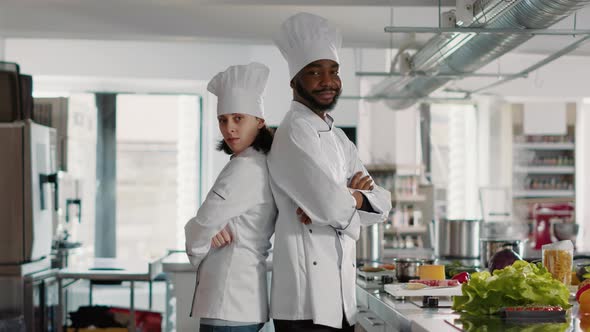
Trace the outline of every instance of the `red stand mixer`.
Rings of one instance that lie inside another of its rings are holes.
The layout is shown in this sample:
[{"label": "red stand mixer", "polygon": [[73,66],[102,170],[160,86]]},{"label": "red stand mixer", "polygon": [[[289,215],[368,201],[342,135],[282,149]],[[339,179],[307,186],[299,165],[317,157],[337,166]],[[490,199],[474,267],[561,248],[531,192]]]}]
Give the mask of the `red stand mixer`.
[{"label": "red stand mixer", "polygon": [[538,250],[542,249],[542,246],[553,242],[555,237],[553,230],[554,224],[574,224],[574,205],[571,203],[558,204],[550,203],[539,203],[534,205],[533,210],[534,225],[533,234],[535,243],[534,248]]}]

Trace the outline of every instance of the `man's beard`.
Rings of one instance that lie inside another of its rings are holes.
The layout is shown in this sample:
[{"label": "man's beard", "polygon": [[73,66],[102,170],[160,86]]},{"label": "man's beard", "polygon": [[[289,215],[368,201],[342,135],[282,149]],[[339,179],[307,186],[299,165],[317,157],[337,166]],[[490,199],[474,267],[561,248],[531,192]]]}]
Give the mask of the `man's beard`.
[{"label": "man's beard", "polygon": [[319,93],[326,91],[335,91],[336,93],[331,103],[327,104],[322,104],[316,101],[312,94],[306,91],[296,78],[295,83],[295,89],[299,96],[305,100],[310,108],[317,111],[328,112],[332,111],[336,105],[339,97],[341,93],[341,89],[337,90],[328,88],[320,90],[314,92]]}]

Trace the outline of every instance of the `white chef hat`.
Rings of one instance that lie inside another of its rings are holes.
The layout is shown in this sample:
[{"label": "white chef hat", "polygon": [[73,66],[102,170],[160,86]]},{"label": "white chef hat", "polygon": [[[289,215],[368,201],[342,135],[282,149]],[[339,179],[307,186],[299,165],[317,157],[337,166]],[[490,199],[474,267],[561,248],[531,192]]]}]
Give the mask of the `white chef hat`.
[{"label": "white chef hat", "polygon": [[236,65],[228,67],[225,71],[217,74],[212,78],[207,87],[208,91],[212,93],[218,97],[217,110],[217,115],[237,113],[248,114],[264,119],[264,112],[263,95],[267,82],[270,71],[268,67],[260,63],[253,62],[247,65]]},{"label": "white chef hat", "polygon": [[273,40],[287,61],[289,66],[290,78],[292,80],[299,71],[309,64],[315,61],[325,59],[332,60],[339,63],[338,51],[341,47],[342,41],[342,37],[340,31],[329,23],[325,18],[315,15],[307,13],[298,13],[288,18],[281,26],[279,33]]}]

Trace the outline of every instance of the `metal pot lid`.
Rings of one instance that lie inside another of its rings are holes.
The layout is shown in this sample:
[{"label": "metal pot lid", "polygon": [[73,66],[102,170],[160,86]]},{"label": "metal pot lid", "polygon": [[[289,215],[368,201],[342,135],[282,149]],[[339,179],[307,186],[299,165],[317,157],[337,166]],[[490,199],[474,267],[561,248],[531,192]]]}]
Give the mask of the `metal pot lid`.
[{"label": "metal pot lid", "polygon": [[515,243],[517,244],[524,241],[523,239],[519,239],[513,238],[514,239],[504,238],[495,238],[491,237],[485,238],[481,237],[483,238],[480,238],[481,241],[497,243],[505,242],[506,243]]},{"label": "metal pot lid", "polygon": [[430,258],[394,258],[393,260],[394,262],[413,263],[422,263],[427,262],[434,261],[434,259]]}]

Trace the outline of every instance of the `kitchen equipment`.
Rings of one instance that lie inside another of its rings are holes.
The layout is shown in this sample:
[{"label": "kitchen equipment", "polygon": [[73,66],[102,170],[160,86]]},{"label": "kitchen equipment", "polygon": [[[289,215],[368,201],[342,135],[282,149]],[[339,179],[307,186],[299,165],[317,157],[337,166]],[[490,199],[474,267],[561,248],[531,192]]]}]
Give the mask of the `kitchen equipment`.
[{"label": "kitchen equipment", "polygon": [[480,263],[482,267],[487,268],[489,264],[490,259],[494,256],[494,254],[504,249],[511,249],[521,257],[523,257],[524,251],[524,241],[516,239],[481,239],[480,243],[481,259]]},{"label": "kitchen equipment", "polygon": [[55,133],[54,129],[36,124],[30,120],[9,123],[0,123],[0,154],[3,160],[10,160],[0,164],[0,229],[0,264],[18,264],[38,260],[50,255],[53,232],[52,222],[53,210],[57,208],[57,193],[58,187],[55,156]]},{"label": "kitchen equipment", "polygon": [[406,284],[388,284],[384,286],[384,290],[388,293],[395,297],[403,297],[426,296],[461,296],[462,294],[461,285],[457,286],[449,287],[428,287],[421,289],[412,290],[406,289]]},{"label": "kitchen equipment", "polygon": [[381,288],[385,284],[393,283],[395,279],[395,271],[384,269],[383,271],[371,272],[362,271],[361,269],[357,269],[357,284],[365,288]]},{"label": "kitchen equipment", "polygon": [[419,279],[419,272],[418,270],[421,265],[432,264],[434,263],[434,259],[412,258],[396,258],[393,260],[395,267],[395,271],[397,280],[402,283],[407,282],[414,279]]},{"label": "kitchen equipment", "polygon": [[513,222],[483,222],[481,228],[480,236],[484,239],[523,239],[528,237],[529,231],[529,224],[525,223]]},{"label": "kitchen equipment", "polygon": [[0,122],[13,122],[32,118],[33,101],[32,94],[32,88],[33,82],[31,76],[20,74],[20,69],[18,64],[9,62],[4,62],[0,61]]},{"label": "kitchen equipment", "polygon": [[0,122],[13,122],[22,118],[22,113],[20,93],[19,70],[18,64],[14,63],[0,62]]},{"label": "kitchen equipment", "polygon": [[510,189],[506,187],[480,187],[479,192],[480,206],[484,222],[504,222],[512,220],[512,195]]},{"label": "kitchen equipment", "polygon": [[544,244],[552,243],[551,232],[551,223],[574,223],[574,204],[560,204],[538,203],[533,208],[533,217],[535,221],[535,225],[533,231],[533,236],[535,241],[534,248],[540,250]]},{"label": "kitchen equipment", "polygon": [[357,262],[378,262],[382,258],[383,252],[383,243],[384,237],[383,224],[375,224],[370,226],[362,226],[356,248],[356,254]]},{"label": "kitchen equipment", "polygon": [[440,219],[436,222],[435,233],[436,244],[435,249],[435,253],[439,258],[453,260],[453,259],[464,260],[478,260],[480,256],[479,240],[482,220],[448,219]]},{"label": "kitchen equipment", "polygon": [[3,275],[5,271],[0,271],[0,307],[2,312],[11,312],[24,316],[26,331],[31,332],[53,332],[58,330],[57,320],[59,312],[59,289],[57,279],[57,269],[50,269],[24,275]]},{"label": "kitchen equipment", "polygon": [[553,235],[552,239],[554,242],[558,241],[567,240],[571,240],[575,245],[575,240],[577,236],[579,229],[579,224],[573,223],[567,223],[555,222],[551,224],[552,230],[552,235]]},{"label": "kitchen equipment", "polygon": [[80,181],[71,175],[60,171],[58,176],[59,180],[59,200],[58,202],[59,208],[54,215],[54,225],[55,233],[52,247],[53,251],[52,260],[52,266],[58,268],[64,268],[68,266],[68,262],[69,256],[82,246],[81,242],[76,241],[79,237],[80,226],[82,217],[82,207],[81,190],[79,189]]}]

